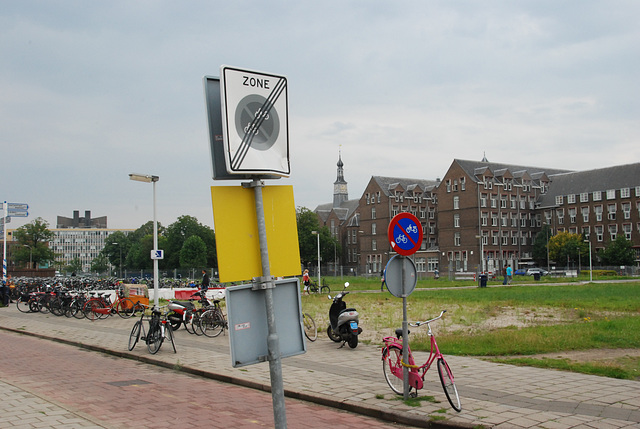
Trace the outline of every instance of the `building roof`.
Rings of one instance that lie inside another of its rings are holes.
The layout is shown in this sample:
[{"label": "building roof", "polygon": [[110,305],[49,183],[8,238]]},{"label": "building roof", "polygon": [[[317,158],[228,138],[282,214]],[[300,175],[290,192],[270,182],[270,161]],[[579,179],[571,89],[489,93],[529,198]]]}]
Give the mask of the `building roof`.
[{"label": "building roof", "polygon": [[568,170],[537,167],[491,162],[454,159],[454,162],[458,163],[463,170],[475,181],[479,181],[477,175],[489,170],[495,175],[500,176],[504,175],[506,169],[516,178],[522,177],[526,174],[533,178],[539,178],[543,176],[543,172],[547,176],[555,174],[568,173],[572,171]]},{"label": "building roof", "polygon": [[604,191],[613,189],[618,190],[624,188],[634,188],[640,184],[640,163],[634,163],[625,165],[568,173],[550,175],[549,178],[552,182],[548,192],[542,198],[540,202],[542,207],[555,206],[555,197],[561,195],[575,195],[597,191]]},{"label": "building roof", "polygon": [[396,189],[399,185],[404,191],[417,189],[418,188],[424,192],[430,192],[437,186],[439,182],[435,180],[416,179],[408,178],[389,177],[379,176],[372,176],[372,178],[385,193],[387,196],[390,195],[390,191]]}]

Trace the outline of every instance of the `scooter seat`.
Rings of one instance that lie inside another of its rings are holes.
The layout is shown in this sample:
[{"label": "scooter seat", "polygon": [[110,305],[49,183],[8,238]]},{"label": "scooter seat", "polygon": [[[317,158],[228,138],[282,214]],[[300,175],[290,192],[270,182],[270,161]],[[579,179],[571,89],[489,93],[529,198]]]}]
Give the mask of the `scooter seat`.
[{"label": "scooter seat", "polygon": [[355,308],[347,308],[342,310],[341,309],[340,314],[341,314],[345,312],[353,311],[357,311],[356,310]]},{"label": "scooter seat", "polygon": [[[403,329],[401,328],[395,330],[396,337],[399,339],[402,338],[403,334]],[[410,330],[408,330],[407,332],[409,335],[410,331]]]},{"label": "scooter seat", "polygon": [[192,302],[188,301],[172,301],[173,303],[181,305],[187,309],[189,310],[193,310],[195,307],[195,306]]}]

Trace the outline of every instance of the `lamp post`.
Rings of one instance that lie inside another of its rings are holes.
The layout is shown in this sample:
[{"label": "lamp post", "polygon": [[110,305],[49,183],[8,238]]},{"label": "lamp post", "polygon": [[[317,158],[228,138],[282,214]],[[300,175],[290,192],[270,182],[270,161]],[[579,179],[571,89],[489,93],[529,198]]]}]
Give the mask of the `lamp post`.
[{"label": "lamp post", "polygon": [[317,236],[317,242],[318,262],[318,287],[321,287],[321,282],[320,263],[320,235],[318,231],[311,231],[311,235],[312,234]]},{"label": "lamp post", "polygon": [[589,244],[589,258],[590,276],[590,282],[593,282],[592,267],[592,248],[590,240],[583,240]]},{"label": "lamp post", "polygon": [[[157,217],[156,216],[156,183],[160,178],[157,176],[151,175],[129,174],[129,179],[153,184],[153,228],[154,250],[157,250],[158,246]],[[158,309],[159,305],[158,268],[158,259],[154,258],[153,260],[154,278],[154,309]]]},{"label": "lamp post", "polygon": [[484,254],[483,243],[483,239],[482,235],[476,235],[475,237],[480,240],[480,267],[481,273],[484,273],[485,269],[484,268]]},{"label": "lamp post", "polygon": [[120,262],[119,264],[120,272],[119,276],[121,280],[122,278],[122,244],[117,242],[113,242],[110,244],[116,245],[116,243],[119,247],[120,253]]},{"label": "lamp post", "polygon": [[30,252],[29,269],[33,268],[32,267],[32,247],[28,245],[23,245],[24,247],[28,247]]}]

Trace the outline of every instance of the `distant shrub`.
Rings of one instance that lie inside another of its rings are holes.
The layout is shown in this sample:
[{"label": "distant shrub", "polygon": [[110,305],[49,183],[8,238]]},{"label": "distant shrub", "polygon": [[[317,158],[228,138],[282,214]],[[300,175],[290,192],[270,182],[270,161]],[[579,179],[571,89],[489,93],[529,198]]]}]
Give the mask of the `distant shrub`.
[{"label": "distant shrub", "polygon": [[[592,272],[593,276],[597,277],[600,276],[616,276],[619,274],[614,270],[593,270]],[[588,273],[588,269],[586,272]]]}]

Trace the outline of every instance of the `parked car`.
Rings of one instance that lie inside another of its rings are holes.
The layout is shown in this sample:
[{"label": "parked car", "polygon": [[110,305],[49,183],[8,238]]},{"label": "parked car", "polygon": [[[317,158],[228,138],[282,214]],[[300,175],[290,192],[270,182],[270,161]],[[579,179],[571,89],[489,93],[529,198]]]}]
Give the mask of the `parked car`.
[{"label": "parked car", "polygon": [[540,268],[531,268],[527,270],[526,275],[532,276],[536,274],[543,276],[548,274],[548,271],[545,270]]},{"label": "parked car", "polygon": [[526,275],[527,273],[527,269],[519,269],[517,270],[516,270],[514,274],[517,275]]}]

